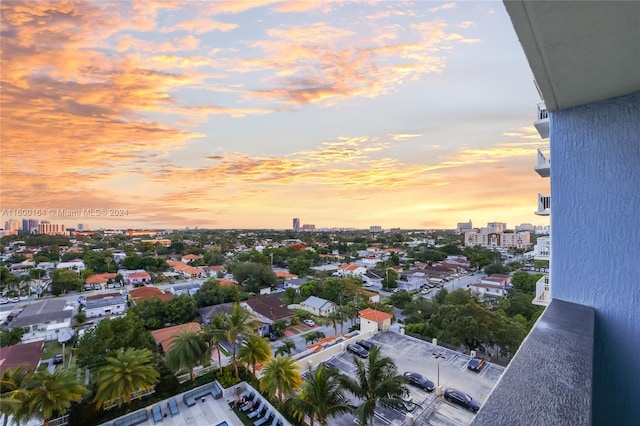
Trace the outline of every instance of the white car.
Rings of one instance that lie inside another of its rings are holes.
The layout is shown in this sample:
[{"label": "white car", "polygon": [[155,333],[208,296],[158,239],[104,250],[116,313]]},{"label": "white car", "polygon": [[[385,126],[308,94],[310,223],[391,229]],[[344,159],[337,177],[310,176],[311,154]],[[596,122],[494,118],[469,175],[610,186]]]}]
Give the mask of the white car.
[{"label": "white car", "polygon": [[306,319],[302,321],[304,322],[303,323],[307,325],[308,326],[312,327],[316,325],[314,321],[310,319]]}]

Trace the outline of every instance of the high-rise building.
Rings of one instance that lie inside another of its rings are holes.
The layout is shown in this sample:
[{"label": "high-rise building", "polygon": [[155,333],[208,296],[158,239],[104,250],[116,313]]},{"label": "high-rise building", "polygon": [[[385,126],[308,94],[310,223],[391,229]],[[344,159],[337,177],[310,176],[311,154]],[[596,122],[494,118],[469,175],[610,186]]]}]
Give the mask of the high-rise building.
[{"label": "high-rise building", "polygon": [[300,219],[298,218],[293,218],[293,230],[294,232],[298,232],[300,229]]},{"label": "high-rise building", "polygon": [[37,230],[38,234],[55,235],[66,235],[67,233],[66,229],[64,224],[53,224],[47,221],[43,221],[38,225]]},{"label": "high-rise building", "polygon": [[462,222],[457,224],[456,233],[458,234],[462,234],[466,231],[473,229],[471,219],[466,223]]},{"label": "high-rise building", "polygon": [[488,223],[487,224],[487,228],[490,229],[490,232],[494,232],[501,233],[506,231],[507,229],[507,224],[502,222],[490,222]]},{"label": "high-rise building", "polygon": [[370,232],[374,233],[377,232],[381,232],[383,227],[375,225],[377,226],[370,226]]},{"label": "high-rise building", "polygon": [[21,230],[21,222],[15,219],[10,219],[5,222],[5,226],[4,228],[5,230],[16,231]]},{"label": "high-rise building", "polygon": [[303,231],[311,231],[315,230],[315,224],[304,224],[302,228]]}]

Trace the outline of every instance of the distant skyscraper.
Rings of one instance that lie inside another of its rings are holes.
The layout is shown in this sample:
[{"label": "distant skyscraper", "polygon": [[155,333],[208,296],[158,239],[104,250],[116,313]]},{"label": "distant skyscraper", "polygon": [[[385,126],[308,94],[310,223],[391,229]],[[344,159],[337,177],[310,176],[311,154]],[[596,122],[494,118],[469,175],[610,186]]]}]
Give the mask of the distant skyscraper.
[{"label": "distant skyscraper", "polygon": [[293,231],[298,232],[300,229],[300,219],[298,218],[293,218]]},{"label": "distant skyscraper", "polygon": [[382,227],[380,226],[374,225],[376,226],[370,226],[370,232],[374,233],[376,232],[380,232],[382,231]]},{"label": "distant skyscraper", "polygon": [[9,219],[9,220],[5,222],[5,226],[4,229],[7,230],[14,230],[16,231],[21,230],[21,222],[15,219]]},{"label": "distant skyscraper", "polygon": [[304,224],[302,228],[303,231],[311,231],[315,230],[315,224]]},{"label": "distant skyscraper", "polygon": [[29,219],[23,219],[22,222],[22,230],[28,232],[30,230],[29,223]]},{"label": "distant skyscraper", "polygon": [[468,223],[466,223],[462,222],[457,224],[456,234],[462,234],[466,231],[473,229],[472,227],[472,223],[471,218]]}]

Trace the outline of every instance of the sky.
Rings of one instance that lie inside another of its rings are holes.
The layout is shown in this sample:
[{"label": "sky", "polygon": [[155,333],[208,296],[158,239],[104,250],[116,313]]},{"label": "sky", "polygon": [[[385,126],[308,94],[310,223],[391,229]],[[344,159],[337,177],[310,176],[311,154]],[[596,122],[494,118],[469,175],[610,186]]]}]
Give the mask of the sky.
[{"label": "sky", "polygon": [[521,223],[548,224],[547,218],[536,216],[537,192],[548,192],[550,182],[534,173],[537,148],[549,146],[533,128],[539,98],[531,72],[502,2],[306,1],[253,0],[249,1],[3,1],[1,5],[0,204],[3,220],[29,218],[85,228],[291,228],[294,217],[317,228],[378,226],[407,229],[455,228],[456,223],[472,219],[475,227],[490,221],[507,222],[510,228]]}]

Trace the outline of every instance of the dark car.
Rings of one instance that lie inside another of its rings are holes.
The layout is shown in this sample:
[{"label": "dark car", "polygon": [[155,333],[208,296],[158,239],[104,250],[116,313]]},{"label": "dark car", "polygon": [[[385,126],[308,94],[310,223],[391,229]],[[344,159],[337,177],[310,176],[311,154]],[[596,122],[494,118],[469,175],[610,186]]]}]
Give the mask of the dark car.
[{"label": "dark car", "polygon": [[477,372],[481,371],[481,369],[485,366],[486,362],[484,359],[478,358],[474,358],[469,361],[468,365],[468,369]]},{"label": "dark car", "polygon": [[355,343],[358,345],[364,348],[368,351],[376,347],[376,344],[366,340],[359,340]]},{"label": "dark car", "polygon": [[445,400],[449,401],[455,404],[459,405],[472,411],[475,413],[480,409],[479,403],[470,396],[464,392],[453,389],[445,389],[444,396]]},{"label": "dark car", "polygon": [[435,388],[435,386],[433,382],[422,375],[418,373],[412,372],[406,372],[403,374],[410,384],[411,384],[428,392],[432,392]]},{"label": "dark car", "polygon": [[63,363],[63,356],[62,354],[58,354],[54,356],[53,361],[54,364],[59,364]]},{"label": "dark car", "polygon": [[361,346],[354,344],[349,344],[347,347],[347,351],[348,351],[362,358],[368,358],[369,353],[366,349]]}]

